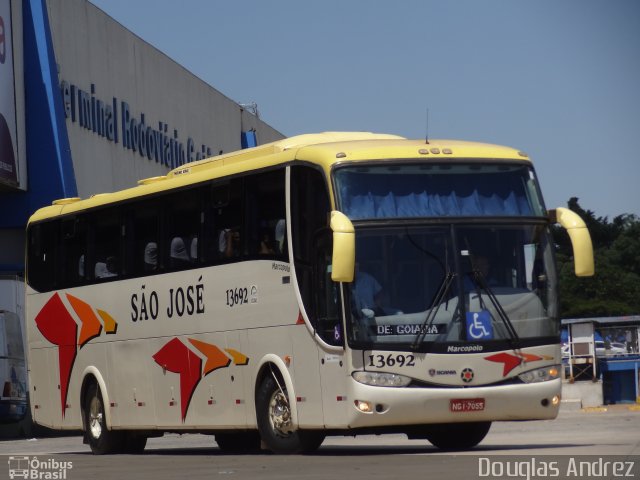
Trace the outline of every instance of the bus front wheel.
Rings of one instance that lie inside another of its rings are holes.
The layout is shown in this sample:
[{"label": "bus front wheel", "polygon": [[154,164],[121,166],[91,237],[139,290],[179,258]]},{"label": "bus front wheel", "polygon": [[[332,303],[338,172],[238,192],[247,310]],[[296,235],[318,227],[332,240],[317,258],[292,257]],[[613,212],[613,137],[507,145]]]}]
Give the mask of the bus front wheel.
[{"label": "bus front wheel", "polygon": [[464,450],[472,448],[479,444],[486,436],[491,426],[491,422],[476,422],[473,423],[435,424],[429,426],[425,434],[426,439],[435,446],[442,450]]},{"label": "bus front wheel", "polygon": [[85,420],[86,430],[85,434],[88,442],[93,453],[99,455],[115,453],[122,444],[123,439],[122,432],[108,430],[106,420],[104,403],[100,389],[95,382],[90,384],[87,390],[85,398]]},{"label": "bus front wheel", "polygon": [[286,388],[283,381],[276,382],[272,376],[268,375],[263,380],[256,394],[256,410],[258,429],[262,440],[267,448],[275,453],[290,454],[310,452],[318,449],[324,439],[324,434],[320,431],[314,431],[294,429],[291,414],[291,406]]}]

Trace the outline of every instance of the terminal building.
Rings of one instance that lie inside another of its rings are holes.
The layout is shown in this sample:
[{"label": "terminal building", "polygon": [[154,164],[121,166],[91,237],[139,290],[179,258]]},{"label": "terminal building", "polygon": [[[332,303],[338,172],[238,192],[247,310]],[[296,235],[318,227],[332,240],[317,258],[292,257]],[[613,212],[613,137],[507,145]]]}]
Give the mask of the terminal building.
[{"label": "terminal building", "polygon": [[24,226],[31,213],[55,199],[96,194],[135,186],[138,180],[160,175],[186,162],[283,138],[281,134],[249,111],[191,73],[85,0],[3,0],[0,4],[0,88],[1,141],[0,188],[2,211],[0,215],[0,270],[20,271],[23,263]]},{"label": "terminal building", "polygon": [[86,0],[0,0],[0,317],[22,317],[22,295],[16,293],[24,271],[25,227],[29,216],[37,209],[61,198],[81,197],[133,187],[141,179],[162,175],[184,163],[284,138],[282,134],[259,118],[255,104],[243,105],[227,97],[124,27]]}]

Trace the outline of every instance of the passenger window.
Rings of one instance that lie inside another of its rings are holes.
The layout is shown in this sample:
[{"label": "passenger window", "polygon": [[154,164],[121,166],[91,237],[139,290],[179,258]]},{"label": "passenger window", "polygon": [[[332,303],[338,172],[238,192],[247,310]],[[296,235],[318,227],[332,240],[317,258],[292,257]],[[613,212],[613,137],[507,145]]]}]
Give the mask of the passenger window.
[{"label": "passenger window", "polygon": [[55,287],[56,262],[58,230],[59,222],[48,222],[33,225],[29,227],[28,237],[29,247],[29,255],[27,261],[27,280],[29,285],[36,290],[41,292],[53,290]]},{"label": "passenger window", "polygon": [[236,179],[227,184],[214,185],[211,192],[210,215],[210,223],[207,229],[208,243],[209,247],[207,256],[207,260],[219,261],[223,262],[237,260],[243,257],[245,253],[245,243],[244,218],[242,204],[242,179]]},{"label": "passenger window", "polygon": [[79,285],[87,281],[87,266],[86,262],[87,246],[87,225],[84,217],[65,218],[62,222],[62,255],[61,255],[63,267],[60,273],[61,277],[61,284],[68,287]]},{"label": "passenger window", "polygon": [[101,212],[97,211],[92,214],[94,227],[92,234],[95,247],[93,258],[93,270],[87,272],[92,275],[97,280],[115,277],[121,274],[121,251],[120,253],[122,227],[119,218],[118,212]]},{"label": "passenger window", "polygon": [[200,205],[200,190],[194,189],[170,195],[167,199],[166,231],[165,236],[168,247],[168,265],[170,269],[182,269],[190,267],[199,262],[199,238],[203,216]]},{"label": "passenger window", "polygon": [[[331,246],[331,236],[328,226],[330,207],[328,192],[324,176],[321,171],[305,166],[300,165],[291,167],[291,180],[290,185],[293,252],[297,279],[305,310],[316,332],[329,344],[342,345],[343,337],[340,327],[339,314],[335,311],[339,307],[338,286],[332,283],[330,278]],[[319,292],[323,292],[326,296],[322,298]]]},{"label": "passenger window", "polygon": [[286,259],[286,224],[285,219],[286,215],[285,206],[285,170],[276,171],[265,173],[247,179],[246,186],[246,194],[249,255],[261,257],[267,256]]},{"label": "passenger window", "polygon": [[293,245],[295,260],[301,264],[310,266],[313,262],[313,254],[315,238],[322,230],[328,227],[328,221],[330,210],[329,198],[325,180],[321,171],[305,166],[293,166],[291,170],[291,201],[292,223]]},{"label": "passenger window", "polygon": [[127,241],[128,262],[134,275],[147,275],[158,271],[160,267],[159,263],[160,233],[159,227],[160,225],[159,216],[160,206],[159,202],[155,200],[135,206],[130,213],[129,218]]}]

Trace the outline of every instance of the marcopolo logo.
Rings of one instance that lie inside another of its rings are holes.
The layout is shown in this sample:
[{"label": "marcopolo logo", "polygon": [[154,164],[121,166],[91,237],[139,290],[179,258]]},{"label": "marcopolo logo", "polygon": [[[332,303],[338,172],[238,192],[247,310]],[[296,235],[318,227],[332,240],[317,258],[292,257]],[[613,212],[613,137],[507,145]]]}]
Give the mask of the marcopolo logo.
[{"label": "marcopolo logo", "polygon": [[68,479],[67,472],[73,468],[73,462],[69,461],[60,461],[53,458],[41,459],[37,457],[19,456],[10,456],[8,460],[9,476],[10,479],[20,478],[38,480],[63,480]]}]

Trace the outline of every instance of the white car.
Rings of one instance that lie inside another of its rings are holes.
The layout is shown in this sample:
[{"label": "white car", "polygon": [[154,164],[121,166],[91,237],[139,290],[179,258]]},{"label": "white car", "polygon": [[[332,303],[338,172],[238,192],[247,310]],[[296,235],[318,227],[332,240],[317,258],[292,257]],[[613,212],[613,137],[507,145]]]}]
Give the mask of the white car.
[{"label": "white car", "polygon": [[627,353],[627,350],[625,344],[618,342],[613,342],[609,343],[609,348],[606,347],[606,342],[602,341],[595,341],[596,356],[615,355],[623,355]]}]

